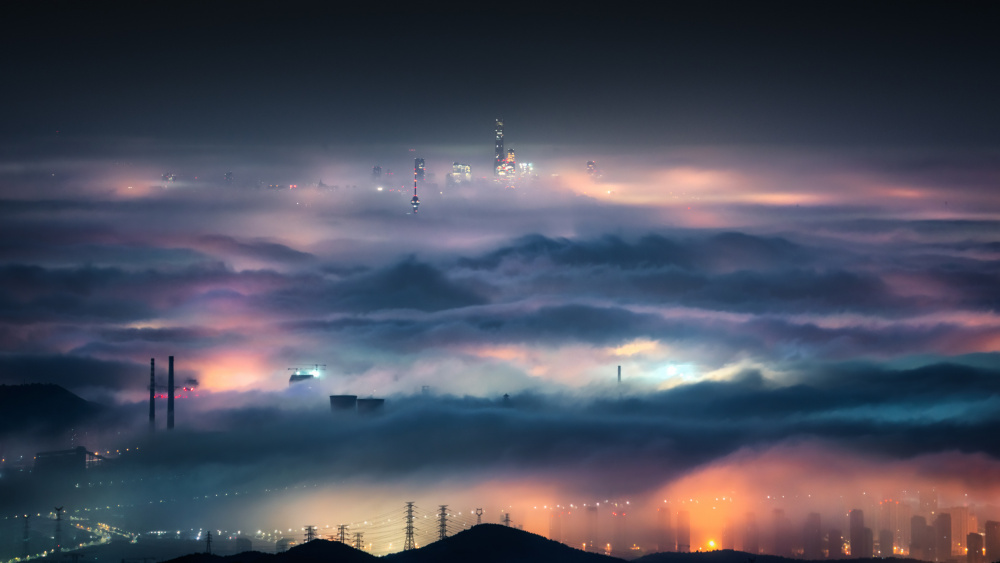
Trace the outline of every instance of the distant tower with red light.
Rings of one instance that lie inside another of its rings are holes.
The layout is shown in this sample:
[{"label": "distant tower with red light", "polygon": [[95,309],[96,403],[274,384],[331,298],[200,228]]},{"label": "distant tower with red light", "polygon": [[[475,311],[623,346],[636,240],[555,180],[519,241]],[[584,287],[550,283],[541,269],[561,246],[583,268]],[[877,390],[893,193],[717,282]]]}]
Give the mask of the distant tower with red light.
[{"label": "distant tower with red light", "polygon": [[419,199],[417,195],[417,188],[418,170],[423,168],[423,159],[416,158],[414,162],[414,194],[411,200],[411,205],[413,209],[413,213],[417,214],[420,203]]},{"label": "distant tower with red light", "polygon": [[497,118],[495,132],[496,136],[495,143],[495,153],[494,172],[495,176],[499,176],[499,172],[500,168],[504,163],[506,155],[504,152],[503,131],[503,118]]}]

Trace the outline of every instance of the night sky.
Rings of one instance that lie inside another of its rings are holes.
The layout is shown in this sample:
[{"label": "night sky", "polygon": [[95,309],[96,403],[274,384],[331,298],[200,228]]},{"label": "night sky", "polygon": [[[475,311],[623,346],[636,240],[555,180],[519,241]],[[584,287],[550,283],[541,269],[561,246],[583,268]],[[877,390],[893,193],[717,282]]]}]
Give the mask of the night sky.
[{"label": "night sky", "polygon": [[[319,493],[288,493],[235,514],[224,505],[207,509],[223,526],[290,527],[310,518],[348,521],[414,500],[435,505],[505,507],[531,531],[548,532],[548,505],[629,499],[653,516],[659,503],[692,511],[693,546],[718,534],[726,517],[781,507],[796,518],[814,509],[833,521],[885,497],[909,502],[933,487],[943,507],[969,505],[982,522],[1000,517],[1000,132],[997,7],[987,3],[728,3],[668,4],[664,17],[616,10],[531,11],[518,5],[460,11],[392,7],[320,10],[293,3],[262,10],[230,2],[195,9],[164,2],[131,6],[43,3],[4,8],[0,142],[0,384],[54,383],[111,408],[112,416],[88,432],[94,449],[149,445],[136,466],[163,478],[182,473],[191,492],[312,485]],[[178,402],[178,429],[153,443],[144,428],[149,358],[155,357],[163,378],[168,355],[175,355],[180,379],[198,379],[198,396]],[[493,120],[504,117],[506,146],[535,167],[536,177],[508,189],[492,182]],[[328,394],[387,397],[381,417],[331,420]],[[6,455],[68,445],[64,436],[42,440],[26,431],[2,444]],[[408,208],[415,156],[428,162],[417,216]],[[326,364],[321,379],[289,388],[288,366]],[[458,188],[445,185],[453,161],[471,164],[475,182]],[[395,172],[379,192],[369,173],[376,164]],[[163,513],[141,522],[191,525]],[[589,160],[597,161],[602,177],[587,175]]]}]

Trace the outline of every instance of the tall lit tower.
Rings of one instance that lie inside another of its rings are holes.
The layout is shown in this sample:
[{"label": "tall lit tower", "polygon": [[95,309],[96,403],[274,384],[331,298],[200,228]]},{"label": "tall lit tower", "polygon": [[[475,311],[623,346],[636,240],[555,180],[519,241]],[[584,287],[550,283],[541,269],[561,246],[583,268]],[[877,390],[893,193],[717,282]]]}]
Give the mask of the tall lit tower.
[{"label": "tall lit tower", "polygon": [[420,202],[417,193],[418,164],[422,164],[422,159],[415,159],[414,168],[414,194],[411,200],[411,205],[413,209],[414,214],[417,213]]},{"label": "tall lit tower", "polygon": [[425,175],[426,171],[425,166],[425,162],[423,158],[415,158],[415,167],[417,178],[421,182],[425,180]]},{"label": "tall lit tower", "polygon": [[502,118],[496,118],[496,142],[495,151],[494,174],[498,175],[499,167],[504,164],[506,156],[504,152],[503,137],[503,122]]}]

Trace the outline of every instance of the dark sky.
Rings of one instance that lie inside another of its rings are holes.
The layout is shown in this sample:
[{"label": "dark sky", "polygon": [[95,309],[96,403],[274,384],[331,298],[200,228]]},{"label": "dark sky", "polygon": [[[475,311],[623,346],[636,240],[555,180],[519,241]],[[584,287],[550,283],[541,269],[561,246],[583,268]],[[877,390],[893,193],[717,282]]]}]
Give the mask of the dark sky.
[{"label": "dark sky", "polygon": [[213,3],[195,8],[162,3],[111,6],[45,2],[6,8],[4,35],[4,137],[13,140],[50,136],[151,137],[228,143],[478,142],[489,130],[482,117],[504,114],[526,143],[683,144],[995,145],[1000,138],[1000,117],[993,104],[1000,94],[1000,78],[992,70],[1000,43],[990,27],[998,12],[995,3],[829,3],[669,3],[661,16],[615,9],[533,10],[513,6],[497,11],[406,10],[389,4],[370,9],[319,8],[296,4],[261,11],[239,3]]}]

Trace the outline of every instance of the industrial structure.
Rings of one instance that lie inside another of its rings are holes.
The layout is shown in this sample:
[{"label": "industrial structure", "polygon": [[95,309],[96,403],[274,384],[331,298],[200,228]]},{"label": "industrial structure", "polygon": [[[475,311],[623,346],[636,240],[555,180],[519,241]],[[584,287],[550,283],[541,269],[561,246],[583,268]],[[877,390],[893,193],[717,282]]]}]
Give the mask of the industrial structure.
[{"label": "industrial structure", "polygon": [[174,356],[168,356],[168,381],[167,426],[168,430],[174,428]]},{"label": "industrial structure", "polygon": [[326,369],[326,364],[314,364],[308,367],[297,366],[289,367],[288,370],[293,372],[289,379],[289,386],[299,382],[311,380],[320,376],[320,372]]},{"label": "industrial structure", "polygon": [[[168,356],[168,378],[165,397],[161,394],[160,398],[167,398],[167,429],[173,429],[175,421],[175,406],[176,393],[178,389],[186,393],[195,391],[199,384],[197,380],[192,378],[186,379],[183,387],[175,386],[174,369],[174,356]],[[149,390],[149,429],[154,431],[155,427],[157,389],[163,389],[162,385],[157,386],[155,375],[155,358],[150,358]],[[188,398],[187,394],[182,394],[179,398]]]},{"label": "industrial structure", "polygon": [[330,395],[330,404],[332,412],[343,412],[356,411],[357,405],[357,395]]},{"label": "industrial structure", "polygon": [[35,455],[33,473],[40,476],[61,475],[81,475],[84,471],[99,466],[106,459],[95,452],[91,452],[83,446],[78,446],[73,449],[39,452]]},{"label": "industrial structure", "polygon": [[357,401],[357,412],[360,414],[374,414],[380,412],[383,408],[386,400],[382,398],[359,398]]},{"label": "industrial structure", "polygon": [[372,397],[366,398],[360,398],[356,395],[330,395],[330,402],[331,410],[335,413],[345,413],[352,412],[360,414],[374,414],[382,411],[385,404],[385,399]]},{"label": "industrial structure", "polygon": [[149,422],[150,430],[155,429],[155,359],[151,357],[150,364],[149,398]]}]

